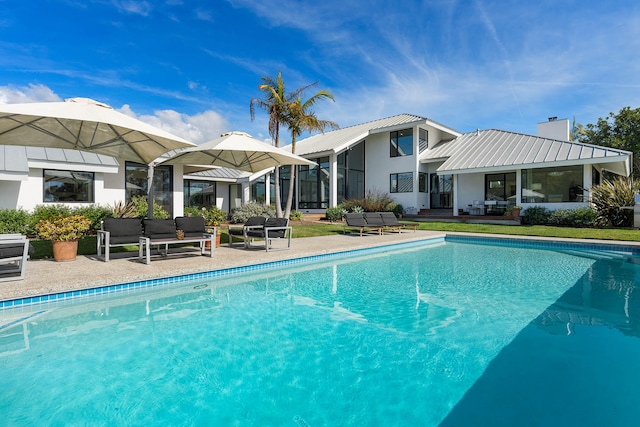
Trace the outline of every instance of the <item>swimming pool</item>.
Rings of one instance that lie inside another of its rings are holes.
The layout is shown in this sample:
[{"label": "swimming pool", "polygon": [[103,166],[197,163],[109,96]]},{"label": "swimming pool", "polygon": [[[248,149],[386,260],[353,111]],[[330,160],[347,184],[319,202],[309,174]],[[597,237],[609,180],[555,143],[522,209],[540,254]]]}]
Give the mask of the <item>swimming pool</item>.
[{"label": "swimming pool", "polygon": [[361,252],[352,257],[335,257],[302,264],[198,280],[82,301],[37,305],[0,313],[0,413],[8,425],[275,425],[292,426],[349,425],[632,425],[638,418],[640,366],[640,304],[634,292],[640,276],[637,254],[599,250],[581,251],[566,246],[523,245],[459,239]]}]

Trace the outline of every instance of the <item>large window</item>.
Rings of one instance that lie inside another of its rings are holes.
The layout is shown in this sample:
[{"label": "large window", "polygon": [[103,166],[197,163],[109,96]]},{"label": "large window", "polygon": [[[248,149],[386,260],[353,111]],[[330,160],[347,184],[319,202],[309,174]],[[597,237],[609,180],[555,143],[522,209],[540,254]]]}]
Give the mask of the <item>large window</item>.
[{"label": "large window", "polygon": [[418,178],[419,192],[426,193],[428,189],[427,188],[427,174],[425,173],[420,172],[418,176]]},{"label": "large window", "polygon": [[400,193],[413,192],[413,172],[407,172],[405,173],[395,173],[390,175],[390,193]]},{"label": "large window", "polygon": [[516,175],[513,171],[512,173],[505,173],[489,174],[485,175],[485,200],[506,201],[515,202],[516,194]]},{"label": "large window", "polygon": [[337,189],[338,203],[340,203],[345,199],[352,199],[363,198],[365,193],[364,187],[365,175],[365,143],[363,141],[347,150],[339,154],[337,158]]},{"label": "large window", "polygon": [[310,160],[312,160],[318,163],[318,166],[300,166],[299,171],[300,198],[299,205],[299,209],[325,209],[329,207],[329,187],[330,183],[329,174],[329,156]]},{"label": "large window", "polygon": [[582,183],[583,183],[583,166],[570,166],[563,167],[522,170],[522,199],[523,203],[543,203],[566,202],[581,202],[584,198]]},{"label": "large window", "polygon": [[266,176],[262,176],[251,184],[251,199],[255,202],[261,204],[265,204],[266,200]]},{"label": "large window", "polygon": [[58,170],[44,170],[43,176],[44,180],[44,202],[94,202],[94,172],[88,172],[66,171]]},{"label": "large window", "polygon": [[207,181],[191,180],[185,179],[183,188],[184,202],[184,206],[202,208],[204,207],[209,208],[216,205],[216,183],[211,181]]},{"label": "large window", "polygon": [[413,134],[412,129],[403,129],[405,130],[390,132],[390,156],[395,157],[411,155],[413,154]]},{"label": "large window", "polygon": [[[162,166],[157,166],[154,168],[153,183],[153,188],[154,202],[168,212],[169,216],[173,217],[173,190],[172,167],[167,165]],[[146,197],[147,193],[148,169],[147,165],[130,162],[126,162],[125,170],[126,196],[126,202],[131,201],[133,197],[138,195]]]}]

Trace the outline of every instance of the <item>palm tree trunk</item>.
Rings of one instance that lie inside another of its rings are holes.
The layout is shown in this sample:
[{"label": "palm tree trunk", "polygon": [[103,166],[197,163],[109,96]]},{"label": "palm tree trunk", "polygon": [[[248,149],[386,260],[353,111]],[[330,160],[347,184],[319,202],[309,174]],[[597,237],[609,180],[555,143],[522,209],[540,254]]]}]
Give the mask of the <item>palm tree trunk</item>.
[{"label": "palm tree trunk", "polygon": [[276,213],[276,217],[281,218],[283,217],[282,206],[281,202],[280,189],[280,168],[276,165],[274,174],[275,186],[274,190],[275,192],[275,199]]},{"label": "palm tree trunk", "polygon": [[294,193],[295,183],[295,171],[296,169],[294,165],[291,165],[291,171],[290,176],[289,189],[286,206],[284,216],[284,218],[289,218],[291,211],[292,207],[293,191]]}]

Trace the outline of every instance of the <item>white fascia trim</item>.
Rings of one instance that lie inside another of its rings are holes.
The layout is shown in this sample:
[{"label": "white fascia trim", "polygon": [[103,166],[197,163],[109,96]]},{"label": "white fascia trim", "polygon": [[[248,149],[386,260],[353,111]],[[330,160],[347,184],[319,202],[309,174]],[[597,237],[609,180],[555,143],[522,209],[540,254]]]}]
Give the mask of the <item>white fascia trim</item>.
[{"label": "white fascia trim", "polygon": [[11,172],[4,171],[0,172],[0,181],[27,181],[28,179],[28,173],[22,172],[16,172],[12,173],[12,172]]},{"label": "white fascia trim", "polygon": [[83,164],[63,162],[33,161],[29,160],[28,162],[29,168],[49,169],[64,170],[87,172],[93,172],[114,174],[118,173],[119,166],[115,165],[103,165],[89,164],[81,163]]}]

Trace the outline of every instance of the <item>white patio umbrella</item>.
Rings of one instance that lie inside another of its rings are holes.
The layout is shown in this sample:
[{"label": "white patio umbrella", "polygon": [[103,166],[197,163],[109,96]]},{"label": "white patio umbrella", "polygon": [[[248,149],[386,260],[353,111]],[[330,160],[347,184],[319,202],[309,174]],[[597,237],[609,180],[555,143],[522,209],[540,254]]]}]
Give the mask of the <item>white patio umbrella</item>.
[{"label": "white patio umbrella", "polygon": [[7,104],[0,105],[0,145],[10,145],[33,146],[80,150],[114,157],[118,159],[142,163],[149,165],[149,211],[151,217],[152,209],[152,193],[153,161],[162,155],[174,149],[195,146],[195,144],[156,127],[121,113],[107,105],[87,98],[74,98],[59,102]]},{"label": "white patio umbrella", "polygon": [[256,139],[243,132],[230,132],[222,135],[218,138],[204,143],[196,147],[188,148],[161,162],[163,164],[177,164],[201,166],[216,166],[237,169],[249,172],[258,172],[275,166],[286,165],[308,165],[315,166],[316,163]]}]

